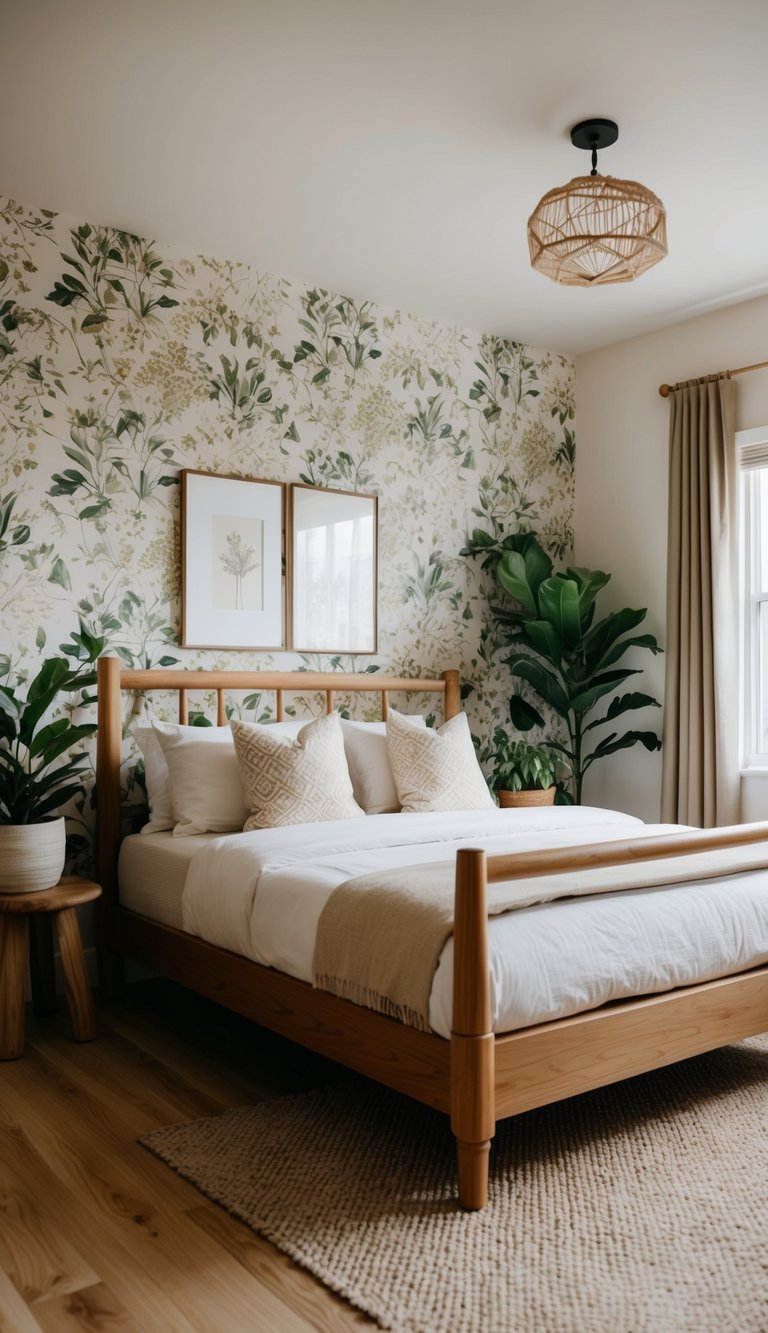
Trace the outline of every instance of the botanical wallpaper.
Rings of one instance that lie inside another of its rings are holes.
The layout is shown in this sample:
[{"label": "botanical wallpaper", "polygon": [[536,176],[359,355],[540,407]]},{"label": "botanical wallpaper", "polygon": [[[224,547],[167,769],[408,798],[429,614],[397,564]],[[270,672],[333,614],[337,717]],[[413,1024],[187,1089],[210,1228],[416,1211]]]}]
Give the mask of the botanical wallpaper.
[{"label": "botanical wallpaper", "polygon": [[[573,364],[565,357],[375,306],[370,301],[299,285],[231,260],[178,253],[120,231],[0,199],[0,676],[28,673],[41,657],[74,645],[81,626],[101,636],[128,664],[390,670],[408,676],[460,667],[473,733],[486,738],[494,721],[506,721],[510,683],[490,626],[488,576],[459,554],[472,525],[534,528],[555,558],[567,558],[573,538]],[[179,469],[185,467],[379,493],[380,500],[379,653],[373,659],[179,649]],[[261,717],[272,702],[252,697],[236,706],[244,716]],[[356,706],[371,715],[377,701],[364,697]]]}]

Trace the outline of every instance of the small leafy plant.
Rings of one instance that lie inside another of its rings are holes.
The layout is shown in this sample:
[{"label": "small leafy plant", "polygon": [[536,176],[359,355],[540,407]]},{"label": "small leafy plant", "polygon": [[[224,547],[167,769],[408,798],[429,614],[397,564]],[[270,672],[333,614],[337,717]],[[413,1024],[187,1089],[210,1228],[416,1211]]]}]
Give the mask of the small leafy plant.
[{"label": "small leafy plant", "polygon": [[[81,626],[80,635],[73,636],[83,657],[76,665],[65,656],[47,658],[28,686],[23,699],[19,686],[0,685],[0,824],[31,824],[53,817],[67,801],[81,792],[81,774],[89,756],[81,752],[73,756],[69,753],[97,730],[95,723],[74,723],[66,711],[49,718],[49,712],[62,694],[69,696],[76,707],[93,703],[96,697],[88,694],[96,679],[93,665],[105,642],[87,635]],[[68,646],[70,654],[76,650]]]},{"label": "small leafy plant", "polygon": [[495,790],[505,790],[515,792],[523,790],[546,790],[555,784],[555,759],[548,746],[534,746],[523,740],[512,740],[502,727],[495,727],[490,752],[485,757],[493,762],[491,784]]}]

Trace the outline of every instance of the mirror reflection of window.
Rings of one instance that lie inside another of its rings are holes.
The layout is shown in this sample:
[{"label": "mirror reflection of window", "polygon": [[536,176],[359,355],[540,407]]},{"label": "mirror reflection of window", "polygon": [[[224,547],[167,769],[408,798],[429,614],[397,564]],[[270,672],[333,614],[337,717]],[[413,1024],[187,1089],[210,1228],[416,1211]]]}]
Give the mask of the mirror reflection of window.
[{"label": "mirror reflection of window", "polygon": [[297,486],[292,487],[293,514],[293,647],[303,651],[374,652],[376,648],[376,577],[377,503],[374,497]]}]

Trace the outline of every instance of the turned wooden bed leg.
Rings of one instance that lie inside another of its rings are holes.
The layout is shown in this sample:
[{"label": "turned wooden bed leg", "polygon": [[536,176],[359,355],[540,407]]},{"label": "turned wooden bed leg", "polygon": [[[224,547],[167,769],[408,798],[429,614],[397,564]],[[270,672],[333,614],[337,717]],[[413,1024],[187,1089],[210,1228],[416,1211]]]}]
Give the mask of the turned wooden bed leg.
[{"label": "turned wooden bed leg", "polygon": [[490,1146],[495,1127],[495,1039],[491,1029],[491,1006],[487,935],[486,856],[481,850],[460,850],[457,855],[454,939],[453,1015],[451,1045],[451,1124],[457,1143],[459,1201],[464,1208],[481,1210],[487,1202]]}]

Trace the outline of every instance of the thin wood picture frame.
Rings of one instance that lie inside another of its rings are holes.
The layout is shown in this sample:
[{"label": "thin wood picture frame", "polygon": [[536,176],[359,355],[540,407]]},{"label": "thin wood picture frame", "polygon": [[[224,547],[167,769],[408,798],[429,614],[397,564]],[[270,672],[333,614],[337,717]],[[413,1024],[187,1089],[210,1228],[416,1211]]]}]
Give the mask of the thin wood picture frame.
[{"label": "thin wood picture frame", "polygon": [[[378,495],[335,488],[317,487],[302,482],[289,484],[287,539],[289,643],[293,651],[325,654],[374,655],[378,650],[379,501]],[[362,538],[359,600],[363,623],[359,627],[362,637],[357,638],[351,607],[354,600],[342,561],[336,564],[329,559],[326,589],[308,571],[307,552],[301,550],[302,517],[298,512],[305,497],[311,502],[320,528],[328,530],[322,550],[327,556],[332,528],[339,532],[342,525],[352,533],[359,529]],[[338,589],[340,583],[345,589],[343,606],[328,604],[331,587]],[[361,522],[369,519],[370,523],[363,532]]]},{"label": "thin wood picture frame", "polygon": [[285,538],[285,484],[278,481],[186,469],[181,471],[181,647],[277,651],[286,648]]}]

